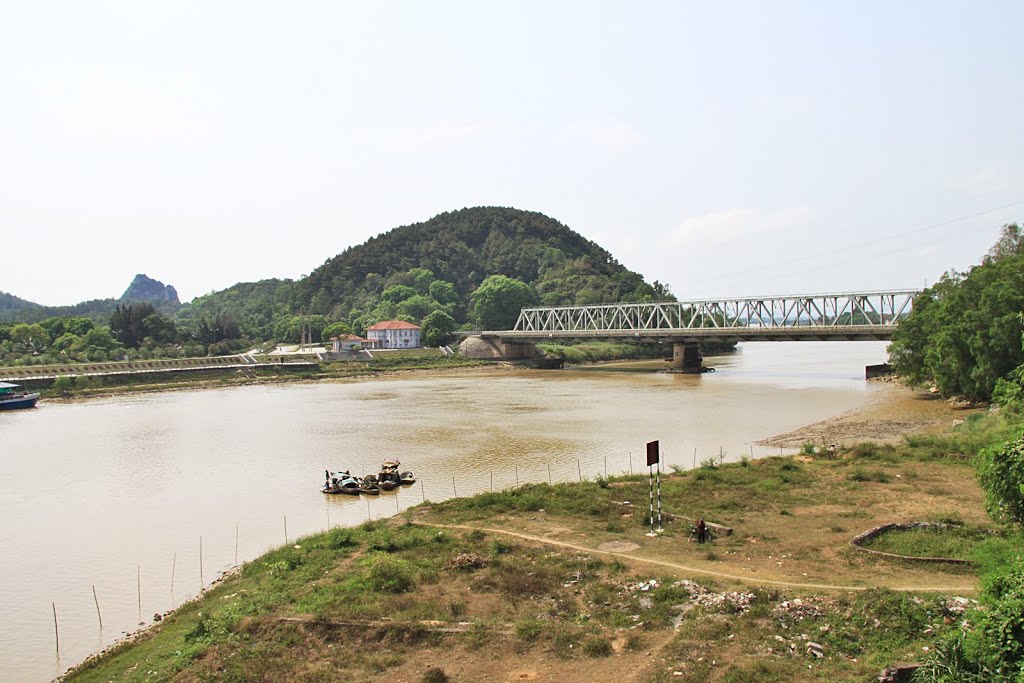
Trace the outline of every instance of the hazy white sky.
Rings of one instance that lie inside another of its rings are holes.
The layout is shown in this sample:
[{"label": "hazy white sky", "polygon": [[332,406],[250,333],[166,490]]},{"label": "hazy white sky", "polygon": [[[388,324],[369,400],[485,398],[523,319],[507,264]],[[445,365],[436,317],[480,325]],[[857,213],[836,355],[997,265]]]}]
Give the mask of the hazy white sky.
[{"label": "hazy white sky", "polygon": [[177,287],[183,300],[242,281],[304,275],[345,248],[389,229],[466,206],[501,205],[544,212],[601,244],[632,270],[668,283],[679,297],[912,287],[977,262],[1006,221],[1024,219],[1024,2],[521,2],[245,2],[5,2],[0,10],[0,289],[50,306],[119,295],[138,271]]}]

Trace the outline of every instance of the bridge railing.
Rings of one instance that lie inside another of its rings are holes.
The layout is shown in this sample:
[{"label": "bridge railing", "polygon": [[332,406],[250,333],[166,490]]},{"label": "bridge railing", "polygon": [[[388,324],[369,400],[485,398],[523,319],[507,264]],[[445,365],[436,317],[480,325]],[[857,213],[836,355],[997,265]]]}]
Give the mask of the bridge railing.
[{"label": "bridge railing", "polygon": [[579,306],[523,308],[513,330],[519,332],[536,332],[687,329],[708,328],[735,329],[739,328],[854,327],[894,326],[911,311],[913,299],[919,290],[890,290],[883,291],[784,296],[770,296],[670,302],[608,304]]}]

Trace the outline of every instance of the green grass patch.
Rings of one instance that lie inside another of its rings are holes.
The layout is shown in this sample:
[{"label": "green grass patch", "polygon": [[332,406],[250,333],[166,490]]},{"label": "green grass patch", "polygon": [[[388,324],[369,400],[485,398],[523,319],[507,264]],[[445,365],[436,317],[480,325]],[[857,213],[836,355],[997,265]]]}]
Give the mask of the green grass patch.
[{"label": "green grass patch", "polygon": [[865,543],[863,547],[883,552],[910,557],[930,557],[973,560],[980,544],[989,541],[998,540],[991,529],[980,527],[926,527],[928,528],[896,529],[881,534]]}]

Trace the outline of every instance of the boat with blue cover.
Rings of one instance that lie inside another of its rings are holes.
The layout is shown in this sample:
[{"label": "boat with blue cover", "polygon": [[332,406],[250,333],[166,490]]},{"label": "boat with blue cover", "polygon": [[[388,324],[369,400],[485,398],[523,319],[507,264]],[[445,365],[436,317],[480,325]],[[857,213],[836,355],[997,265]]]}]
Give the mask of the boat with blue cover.
[{"label": "boat with blue cover", "polygon": [[40,395],[39,393],[29,393],[23,389],[20,385],[4,382],[0,382],[0,410],[8,410],[33,408],[38,400]]}]

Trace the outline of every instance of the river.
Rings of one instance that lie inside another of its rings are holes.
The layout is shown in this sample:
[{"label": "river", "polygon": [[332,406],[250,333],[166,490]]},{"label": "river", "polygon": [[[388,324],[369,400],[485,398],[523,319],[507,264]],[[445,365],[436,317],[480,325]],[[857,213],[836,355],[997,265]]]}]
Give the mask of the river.
[{"label": "river", "polygon": [[[777,454],[756,441],[862,406],[893,389],[863,380],[864,365],[885,360],[883,342],[746,344],[734,355],[705,359],[717,372],[694,376],[655,373],[661,362],[623,362],[559,371],[411,375],[371,381],[270,385],[124,396],[73,402],[42,401],[36,410],[0,413],[0,450],[5,474],[0,480],[0,577],[0,680],[46,681],[164,611],[182,603],[232,565],[254,558],[269,548],[333,525],[350,525],[390,515],[413,504],[528,482],[574,480],[641,469],[645,441],[659,439],[666,467],[687,467],[708,457]],[[415,486],[374,499],[319,494],[325,468],[371,473],[387,458],[397,458],[420,479]],[[55,654],[54,606],[57,614],[60,652]]]}]

